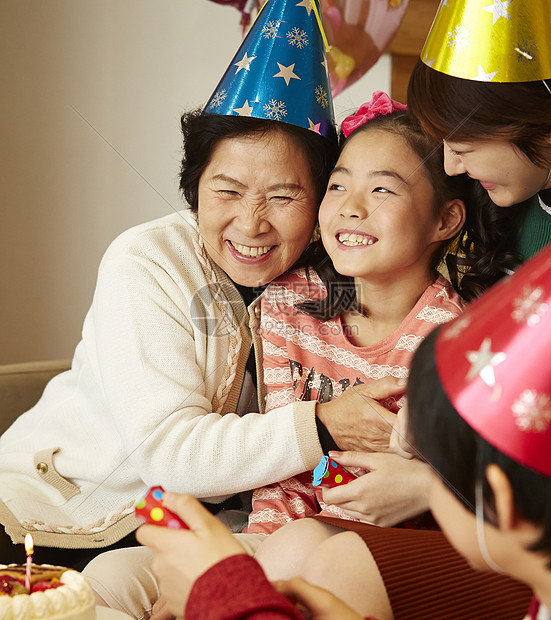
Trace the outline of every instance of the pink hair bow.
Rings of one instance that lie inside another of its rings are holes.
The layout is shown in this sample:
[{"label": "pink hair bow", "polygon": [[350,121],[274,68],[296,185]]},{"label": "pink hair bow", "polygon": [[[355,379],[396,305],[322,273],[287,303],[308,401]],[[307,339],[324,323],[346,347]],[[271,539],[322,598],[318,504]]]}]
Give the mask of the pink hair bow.
[{"label": "pink hair bow", "polygon": [[344,136],[347,137],[358,128],[376,117],[386,115],[396,111],[404,111],[408,109],[406,105],[391,99],[387,94],[382,91],[375,91],[370,102],[366,102],[359,108],[355,114],[344,119],[341,125],[341,128]]}]

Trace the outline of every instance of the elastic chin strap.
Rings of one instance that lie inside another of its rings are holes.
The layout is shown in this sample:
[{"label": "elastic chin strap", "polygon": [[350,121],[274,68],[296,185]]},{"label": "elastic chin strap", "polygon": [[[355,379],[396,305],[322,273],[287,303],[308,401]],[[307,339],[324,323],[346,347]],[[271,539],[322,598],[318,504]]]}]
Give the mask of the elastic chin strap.
[{"label": "elastic chin strap", "polygon": [[483,491],[482,482],[479,478],[476,483],[475,494],[475,504],[476,518],[477,538],[479,547],[482,557],[490,569],[496,573],[503,574],[504,572],[493,560],[490,555],[486,544],[484,527],[485,523],[484,519],[483,502]]}]

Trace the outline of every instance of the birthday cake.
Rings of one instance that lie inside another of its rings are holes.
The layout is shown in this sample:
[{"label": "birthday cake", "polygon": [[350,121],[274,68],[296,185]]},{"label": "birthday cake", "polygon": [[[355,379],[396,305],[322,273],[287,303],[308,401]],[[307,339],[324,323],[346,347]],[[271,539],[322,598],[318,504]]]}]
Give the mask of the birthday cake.
[{"label": "birthday cake", "polygon": [[8,565],[0,565],[0,619],[5,620],[96,620],[96,609],[93,591],[83,576],[77,571],[58,566],[33,564],[31,574],[31,590],[29,594],[25,585],[26,571],[25,565],[12,564]]}]

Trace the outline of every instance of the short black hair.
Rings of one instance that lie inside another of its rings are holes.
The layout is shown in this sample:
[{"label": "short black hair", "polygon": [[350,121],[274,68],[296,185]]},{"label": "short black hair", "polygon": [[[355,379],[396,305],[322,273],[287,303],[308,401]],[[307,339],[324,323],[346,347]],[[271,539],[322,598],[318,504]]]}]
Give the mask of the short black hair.
[{"label": "short black hair", "polygon": [[183,155],[181,165],[179,186],[192,212],[197,213],[198,207],[198,189],[201,176],[209,163],[215,148],[221,140],[253,135],[264,135],[271,132],[280,132],[290,137],[302,149],[310,168],[316,192],[318,206],[325,192],[329,175],[335,164],[337,156],[337,146],[326,138],[312,131],[284,122],[248,117],[211,114],[203,114],[200,109],[184,113],[181,117],[181,128],[183,136]]},{"label": "short black hair", "polygon": [[428,463],[451,491],[466,508],[474,513],[476,484],[479,479],[483,484],[484,507],[486,519],[494,524],[495,506],[493,492],[486,479],[485,472],[488,465],[494,463],[505,473],[511,484],[515,506],[526,520],[542,528],[542,536],[528,549],[542,552],[550,558],[547,566],[551,567],[551,478],[521,465],[507,456],[483,439],[460,417],[443,390],[435,363],[434,346],[440,327],[429,334],[418,348],[413,357],[407,388],[408,404],[408,437],[422,459]]}]

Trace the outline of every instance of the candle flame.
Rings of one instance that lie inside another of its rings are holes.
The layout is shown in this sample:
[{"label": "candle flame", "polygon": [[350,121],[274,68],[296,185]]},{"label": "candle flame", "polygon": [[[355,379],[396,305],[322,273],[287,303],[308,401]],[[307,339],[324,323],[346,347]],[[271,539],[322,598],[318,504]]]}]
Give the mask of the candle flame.
[{"label": "candle flame", "polygon": [[29,555],[33,554],[34,550],[33,539],[31,534],[27,534],[25,537],[25,546],[26,554]]}]

